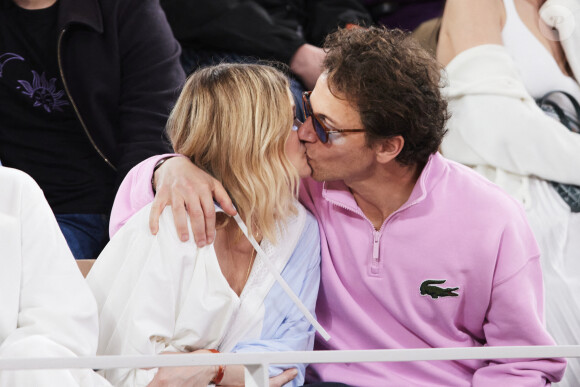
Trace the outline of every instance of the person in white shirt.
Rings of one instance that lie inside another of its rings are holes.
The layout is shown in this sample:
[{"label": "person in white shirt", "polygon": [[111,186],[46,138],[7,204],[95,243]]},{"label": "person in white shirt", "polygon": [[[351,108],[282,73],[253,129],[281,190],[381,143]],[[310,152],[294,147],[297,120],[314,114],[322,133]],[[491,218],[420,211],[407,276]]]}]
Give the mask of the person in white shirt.
[{"label": "person in white shirt", "polygon": [[[96,303],[76,264],[71,252],[42,191],[30,176],[21,171],[0,166],[0,245],[2,249],[2,266],[0,270],[0,304],[2,308],[0,315],[0,358],[36,358],[90,356],[96,354],[98,334],[98,320]],[[20,370],[0,372],[0,387],[26,386],[111,386],[105,380],[91,370],[76,369],[66,370]]]}]

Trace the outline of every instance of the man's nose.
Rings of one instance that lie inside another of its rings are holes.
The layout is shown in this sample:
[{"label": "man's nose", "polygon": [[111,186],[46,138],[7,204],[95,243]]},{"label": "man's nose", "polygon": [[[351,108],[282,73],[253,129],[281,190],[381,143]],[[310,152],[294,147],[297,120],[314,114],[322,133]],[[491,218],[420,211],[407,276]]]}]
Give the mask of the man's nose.
[{"label": "man's nose", "polygon": [[306,121],[299,127],[298,132],[299,140],[310,143],[316,142],[317,138],[313,125],[313,119],[311,116],[306,119]]}]

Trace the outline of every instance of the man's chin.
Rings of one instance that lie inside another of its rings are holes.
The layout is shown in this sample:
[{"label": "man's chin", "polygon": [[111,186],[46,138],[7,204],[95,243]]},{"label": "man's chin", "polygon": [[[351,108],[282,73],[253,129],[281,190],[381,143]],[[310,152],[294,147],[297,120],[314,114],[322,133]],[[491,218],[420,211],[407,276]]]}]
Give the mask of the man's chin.
[{"label": "man's chin", "polygon": [[320,173],[320,171],[314,168],[313,164],[310,159],[307,160],[309,167],[310,165],[311,172],[310,177],[314,180],[321,182],[325,181],[326,180],[324,174]]},{"label": "man's chin", "polygon": [[324,175],[321,174],[316,172],[314,169],[312,169],[311,178],[316,181],[323,182],[326,180]]}]

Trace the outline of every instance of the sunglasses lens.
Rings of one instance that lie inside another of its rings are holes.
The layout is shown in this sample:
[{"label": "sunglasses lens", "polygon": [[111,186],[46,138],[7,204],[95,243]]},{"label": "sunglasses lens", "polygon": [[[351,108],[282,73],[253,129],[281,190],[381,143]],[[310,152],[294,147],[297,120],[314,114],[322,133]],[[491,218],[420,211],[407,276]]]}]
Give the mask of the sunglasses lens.
[{"label": "sunglasses lens", "polygon": [[307,96],[306,92],[303,97],[303,103],[304,107],[305,117],[307,120],[312,115],[312,123],[314,127],[316,133],[318,137],[322,143],[326,143],[328,140],[328,136],[324,128],[315,115],[313,114],[309,99],[309,93]]},{"label": "sunglasses lens", "polygon": [[328,136],[326,132],[319,121],[313,116],[312,122],[316,133],[322,143],[326,143],[328,140]]}]

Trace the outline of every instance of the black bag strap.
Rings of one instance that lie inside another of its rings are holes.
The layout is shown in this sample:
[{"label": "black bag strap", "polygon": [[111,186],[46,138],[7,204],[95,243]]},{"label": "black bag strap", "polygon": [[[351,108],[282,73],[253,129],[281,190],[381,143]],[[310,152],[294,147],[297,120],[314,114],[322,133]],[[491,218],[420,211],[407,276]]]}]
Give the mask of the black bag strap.
[{"label": "black bag strap", "polygon": [[580,103],[570,94],[564,91],[559,90],[555,90],[547,93],[537,101],[539,104],[544,102],[544,101],[548,100],[548,98],[555,94],[561,94],[567,97],[570,102],[571,102],[573,106],[577,116],[580,117]]},{"label": "black bag strap", "polygon": [[[537,100],[537,104],[540,106],[546,105],[551,107],[562,123],[569,129],[577,133],[578,133],[578,128],[580,128],[580,122],[578,120],[580,120],[580,103],[570,94],[566,92],[558,90],[547,92],[544,96]],[[563,109],[556,103],[548,98],[556,94],[566,96],[571,103],[573,107],[576,114],[576,120],[564,113]]]},{"label": "black bag strap", "polygon": [[[563,91],[556,90],[547,93],[535,102],[542,108],[549,107],[552,112],[557,115],[560,122],[573,132],[580,133],[580,126],[578,121],[580,121],[580,105],[576,99],[571,95]],[[560,196],[570,208],[571,212],[576,213],[580,213],[580,186],[555,182],[550,182]],[[576,113],[576,120],[566,114],[562,108],[554,101],[549,98],[556,94],[565,95],[572,104]]]}]

